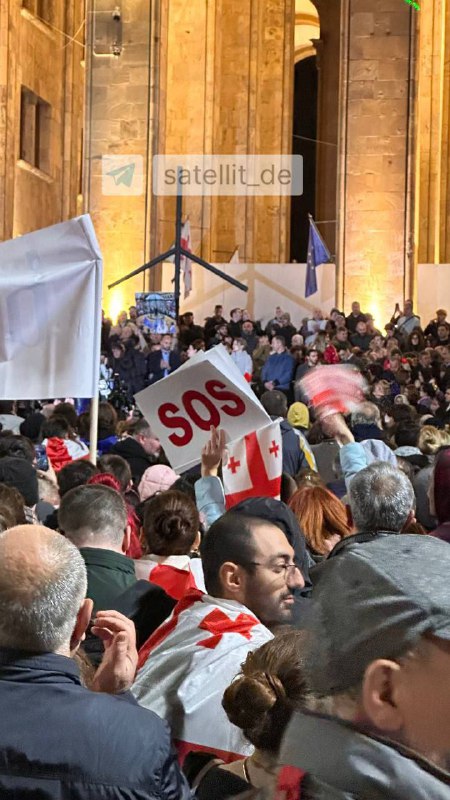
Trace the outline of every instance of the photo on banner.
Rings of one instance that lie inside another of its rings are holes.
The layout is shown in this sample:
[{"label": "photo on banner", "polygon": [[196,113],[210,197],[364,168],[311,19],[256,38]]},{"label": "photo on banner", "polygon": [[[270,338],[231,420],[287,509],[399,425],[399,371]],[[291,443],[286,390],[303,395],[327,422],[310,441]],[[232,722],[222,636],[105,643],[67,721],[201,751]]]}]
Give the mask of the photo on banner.
[{"label": "photo on banner", "polygon": [[135,300],[138,316],[138,321],[143,327],[146,332],[152,334],[165,334],[169,333],[173,335],[176,333],[176,309],[175,294],[172,292],[154,292],[150,293],[140,292],[135,294]]}]

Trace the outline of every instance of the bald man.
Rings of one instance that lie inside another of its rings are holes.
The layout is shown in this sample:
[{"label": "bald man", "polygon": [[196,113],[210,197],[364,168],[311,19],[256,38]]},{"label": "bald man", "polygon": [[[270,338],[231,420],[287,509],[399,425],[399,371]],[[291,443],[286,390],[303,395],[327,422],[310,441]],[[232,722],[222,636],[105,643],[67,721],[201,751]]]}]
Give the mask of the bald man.
[{"label": "bald man", "polygon": [[101,796],[103,800],[144,800],[190,798],[190,791],[172,753],[169,729],[156,715],[136,705],[129,695],[111,696],[105,692],[126,690],[133,680],[137,661],[133,624],[117,612],[99,611],[93,629],[105,642],[105,658],[94,679],[93,692],[82,685],[75,657],[92,614],[92,600],[86,598],[87,581],[85,564],[77,548],[61,535],[41,526],[27,525],[13,528],[0,535],[0,763],[0,797],[76,798],[80,800]]}]

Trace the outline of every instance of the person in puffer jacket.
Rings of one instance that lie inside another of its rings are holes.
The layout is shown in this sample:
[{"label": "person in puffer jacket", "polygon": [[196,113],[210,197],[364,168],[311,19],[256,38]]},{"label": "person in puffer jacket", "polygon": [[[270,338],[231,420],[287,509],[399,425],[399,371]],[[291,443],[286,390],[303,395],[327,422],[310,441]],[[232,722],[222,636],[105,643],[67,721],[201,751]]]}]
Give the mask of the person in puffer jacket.
[{"label": "person in puffer jacket", "polygon": [[74,658],[91,617],[92,601],[86,598],[87,577],[84,562],[76,547],[61,535],[41,526],[27,525],[10,529],[0,537],[0,604],[3,622],[0,633],[0,707],[2,718],[0,730],[0,798],[37,798],[51,800],[191,800],[191,792],[181,772],[172,749],[168,725],[151,712],[138,706],[127,690],[133,681],[137,662],[134,625],[116,611],[99,612],[91,630],[105,642],[105,656],[89,690],[82,685],[79,668]]}]

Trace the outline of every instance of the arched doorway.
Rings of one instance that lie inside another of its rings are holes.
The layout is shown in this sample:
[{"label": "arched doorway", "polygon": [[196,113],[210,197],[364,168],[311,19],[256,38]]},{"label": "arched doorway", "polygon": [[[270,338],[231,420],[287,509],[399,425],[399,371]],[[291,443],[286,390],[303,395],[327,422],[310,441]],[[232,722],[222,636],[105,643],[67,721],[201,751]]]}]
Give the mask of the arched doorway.
[{"label": "arched doorway", "polygon": [[295,7],[294,93],[293,116],[293,132],[292,153],[303,157],[303,195],[291,199],[291,234],[290,251],[291,261],[304,262],[306,258],[308,237],[308,213],[315,214],[316,202],[317,150],[316,144],[318,119],[317,115],[318,103],[318,86],[317,57],[314,41],[320,39],[320,22],[317,10],[311,0],[296,0]]}]

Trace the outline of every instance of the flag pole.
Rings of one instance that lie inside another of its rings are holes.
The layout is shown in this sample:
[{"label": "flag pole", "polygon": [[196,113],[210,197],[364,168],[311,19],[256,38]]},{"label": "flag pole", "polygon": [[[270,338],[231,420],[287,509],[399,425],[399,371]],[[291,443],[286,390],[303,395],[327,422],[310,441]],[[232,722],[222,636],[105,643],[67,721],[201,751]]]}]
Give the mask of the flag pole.
[{"label": "flag pole", "polygon": [[174,288],[176,311],[176,316],[177,326],[179,323],[180,299],[181,289],[180,291],[181,267],[181,246],[182,224],[182,190],[181,177],[182,171],[181,167],[178,167],[177,172],[177,185],[176,208],[176,221],[175,244],[175,260]]},{"label": "flag pole", "polygon": [[90,445],[90,462],[95,466],[97,462],[98,426],[99,396],[98,393],[91,399],[90,412],[90,435],[89,439]]},{"label": "flag pole", "polygon": [[[200,266],[219,277],[227,283],[236,287],[242,291],[248,292],[248,287],[241,282],[211,264],[198,256],[184,249],[181,245],[182,219],[182,205],[183,205],[181,176],[183,167],[179,166],[177,170],[176,220],[175,225],[175,243],[168,251],[152,259],[143,265],[108,285],[108,289],[111,289],[139,274],[173,257],[175,261],[174,292],[178,312],[179,308],[181,267],[181,258],[183,257]],[[185,221],[189,219],[188,214]]]}]

